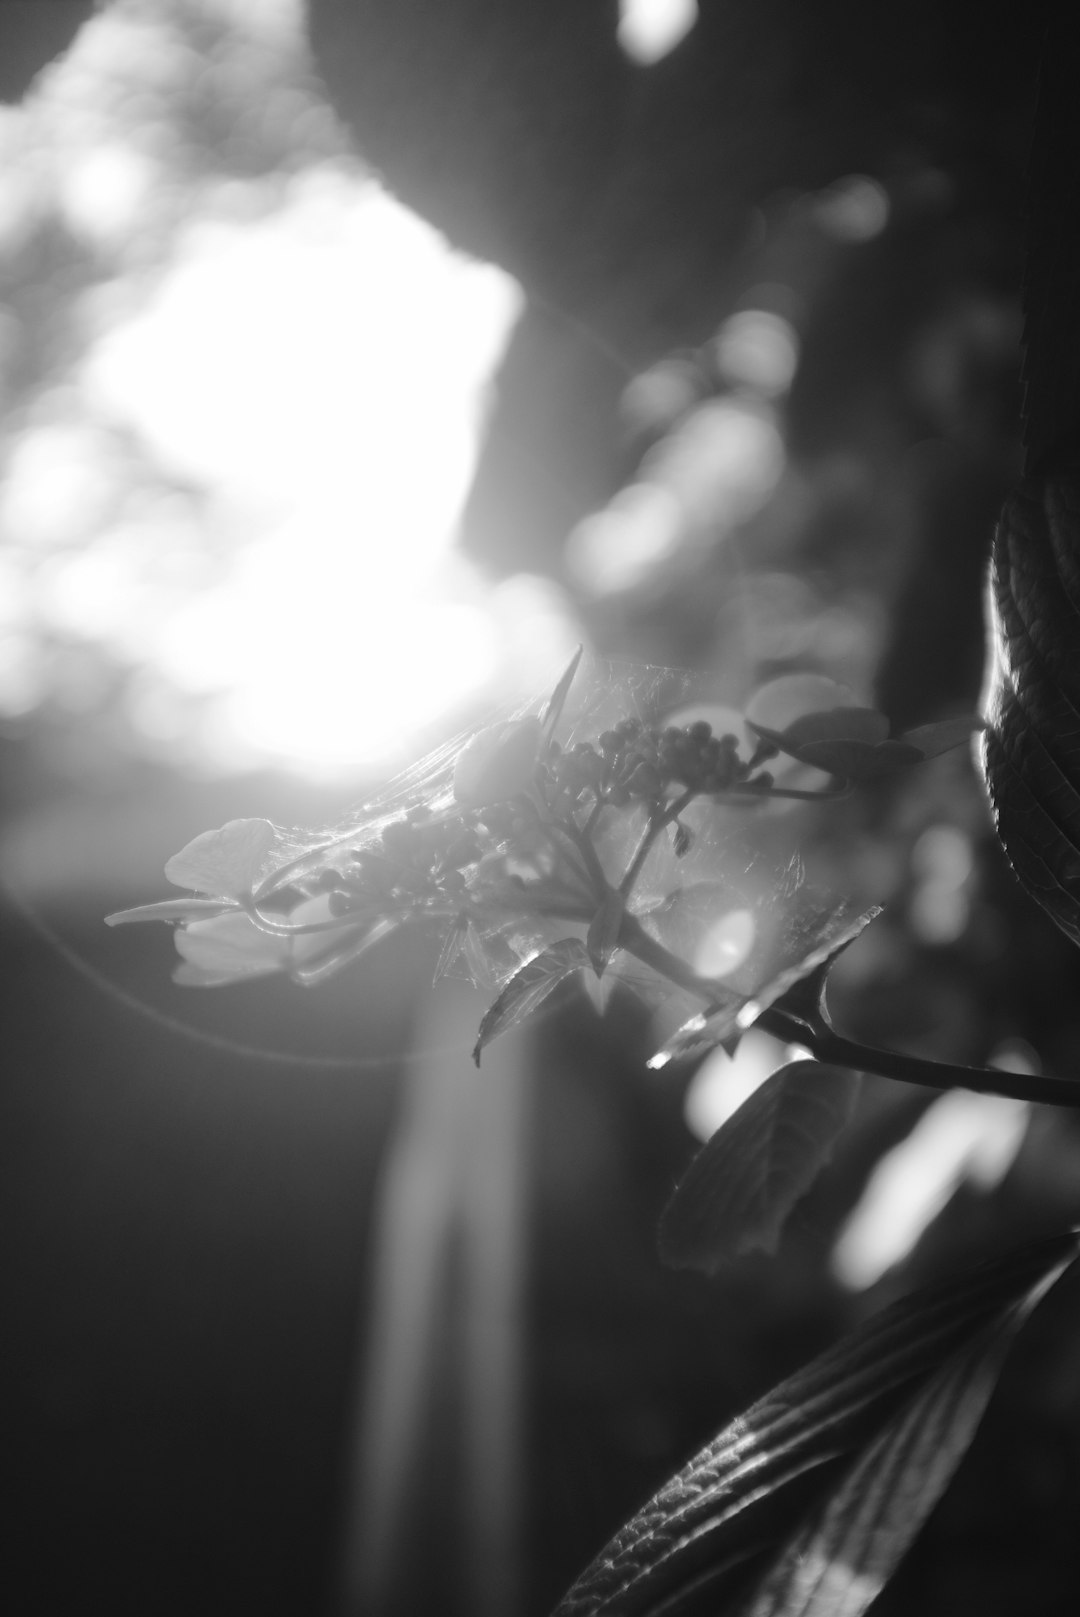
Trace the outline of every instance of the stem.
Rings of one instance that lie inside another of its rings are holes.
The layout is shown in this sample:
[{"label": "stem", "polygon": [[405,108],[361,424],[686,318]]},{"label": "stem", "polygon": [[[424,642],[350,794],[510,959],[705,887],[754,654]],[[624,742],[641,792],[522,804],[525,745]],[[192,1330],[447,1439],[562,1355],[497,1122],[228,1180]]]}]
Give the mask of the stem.
[{"label": "stem", "polygon": [[1022,1074],[937,1061],[863,1044],[840,1035],[820,1012],[805,1020],[776,1004],[762,1012],[753,1025],[787,1042],[806,1045],[819,1061],[935,1089],[961,1088],[1030,1102],[1080,1108],[1080,1080],[1048,1075]]},{"label": "stem", "polygon": [[633,915],[624,914],[617,939],[617,947],[631,954],[679,987],[700,998],[710,1007],[717,1005],[725,991],[716,981],[701,976],[694,972],[688,964],[653,938]]},{"label": "stem", "polygon": [[573,822],[558,826],[571,841],[582,857],[588,873],[594,885],[593,897],[599,902],[608,891],[609,884],[591,839]]},{"label": "stem", "polygon": [[651,848],[660,832],[676,820],[678,816],[688,805],[696,794],[693,788],[687,790],[660,811],[652,811],[639,843],[620,882],[618,891],[625,898],[629,896]]}]

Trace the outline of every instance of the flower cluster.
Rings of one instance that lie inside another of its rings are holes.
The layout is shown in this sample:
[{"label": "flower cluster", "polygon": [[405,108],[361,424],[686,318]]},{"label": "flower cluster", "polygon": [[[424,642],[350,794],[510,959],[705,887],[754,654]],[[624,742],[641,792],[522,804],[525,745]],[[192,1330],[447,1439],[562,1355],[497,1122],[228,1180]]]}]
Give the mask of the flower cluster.
[{"label": "flower cluster", "polygon": [[[198,895],[121,912],[111,922],[156,919],[178,922],[179,981],[209,986],[284,969],[301,982],[319,982],[401,925],[421,926],[441,938],[440,973],[462,954],[473,978],[501,988],[482,1028],[481,1044],[532,1008],[562,978],[582,968],[601,975],[616,956],[629,959],[712,1013],[733,1000],[726,987],[665,944],[659,918],[674,914],[671,897],[651,909],[640,891],[642,871],[657,849],[683,860],[693,836],[681,817],[696,798],[716,804],[760,803],[773,796],[837,796],[865,761],[916,761],[970,733],[971,723],[889,744],[885,720],[855,708],[802,717],[784,733],[760,730],[745,757],[734,733],[715,734],[705,718],[660,727],[628,715],[590,738],[561,742],[557,733],[578,662],[576,658],[541,711],[483,729],[457,750],[425,798],[395,813],[372,814],[334,837],[298,845],[266,820],[239,820],[196,838],[165,867],[170,880]],[[823,788],[811,792],[778,785],[762,764],[783,753],[833,772]],[[722,894],[716,880],[678,894]]]}]

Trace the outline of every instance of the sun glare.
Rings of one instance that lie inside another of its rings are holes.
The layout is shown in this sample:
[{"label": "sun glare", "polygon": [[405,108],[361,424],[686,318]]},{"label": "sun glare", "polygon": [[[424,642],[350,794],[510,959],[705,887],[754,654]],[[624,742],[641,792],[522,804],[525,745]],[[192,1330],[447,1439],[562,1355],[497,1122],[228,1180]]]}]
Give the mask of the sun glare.
[{"label": "sun glare", "polygon": [[660,60],[674,49],[695,25],[698,15],[697,0],[620,0],[618,32],[619,44],[628,57],[645,66]]},{"label": "sun glare", "polygon": [[[43,174],[25,230],[54,214],[96,271],[59,274],[51,296],[81,343],[9,417],[0,506],[11,571],[31,618],[8,624],[10,657],[0,660],[0,712],[26,713],[44,677],[48,635],[124,671],[128,720],[148,746],[215,769],[273,764],[328,778],[397,763],[416,735],[478,694],[505,652],[494,593],[456,549],[456,530],[475,466],[491,381],[522,304],[521,290],[503,271],[456,254],[438,233],[390,197],[347,151],[284,158],[277,173],[242,179],[212,172],[194,181],[172,170],[159,137],[184,74],[210,72],[161,20],[112,12],[87,25],[69,56],[49,72],[42,95],[14,113],[12,173]],[[223,64],[253,73],[264,58],[244,44],[245,10],[216,3],[205,9],[233,20]],[[285,0],[273,7],[281,30],[297,10]],[[290,103],[286,66],[270,88]]]},{"label": "sun glare", "polygon": [[423,726],[473,693],[494,670],[493,635],[481,585],[453,550],[454,531],[474,466],[485,391],[520,302],[516,286],[499,271],[452,255],[434,232],[370,183],[324,171],[303,176],[283,210],[254,226],[205,224],[192,228],[154,302],[130,322],[108,333],[87,357],[83,382],[99,413],[139,434],[168,473],[212,489],[219,511],[252,531],[222,580],[176,608],[153,657],[159,671],[183,687],[221,690],[213,722],[217,741],[311,770],[338,772],[390,751],[403,729]]}]

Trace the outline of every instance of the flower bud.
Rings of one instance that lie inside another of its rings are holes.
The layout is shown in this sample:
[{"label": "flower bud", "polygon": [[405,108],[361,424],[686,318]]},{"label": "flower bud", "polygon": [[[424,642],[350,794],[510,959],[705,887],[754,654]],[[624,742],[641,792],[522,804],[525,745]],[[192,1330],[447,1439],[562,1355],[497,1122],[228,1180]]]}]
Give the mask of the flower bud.
[{"label": "flower bud", "polygon": [[465,747],[456,759],[453,781],[455,800],[464,807],[482,808],[503,802],[528,790],[535,777],[541,733],[541,722],[533,716],[492,726],[480,732]]}]

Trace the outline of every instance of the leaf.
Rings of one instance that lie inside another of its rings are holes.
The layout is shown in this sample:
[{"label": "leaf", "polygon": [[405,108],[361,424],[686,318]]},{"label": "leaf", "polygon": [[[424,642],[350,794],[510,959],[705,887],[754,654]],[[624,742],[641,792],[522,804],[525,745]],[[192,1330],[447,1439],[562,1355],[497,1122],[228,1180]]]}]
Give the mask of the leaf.
[{"label": "leaf", "polygon": [[963,715],[923,725],[903,733],[898,740],[906,745],[917,747],[926,759],[931,759],[968,742],[972,736],[985,728],[984,720],[975,715]]},{"label": "leaf", "polygon": [[888,739],[889,720],[875,709],[842,707],[803,716],[779,731],[756,725],[752,726],[763,739],[805,764],[852,781],[872,781],[903,770],[961,744],[983,725],[980,719],[967,716],[921,726],[894,739]]},{"label": "leaf", "polygon": [[991,1395],[1013,1335],[1027,1314],[1019,1305],[983,1330],[967,1350],[954,1353],[865,1449],[816,1513],[794,1534],[740,1617],[860,1617],[886,1584],[950,1482],[974,1436]]},{"label": "leaf", "polygon": [[256,882],[265,872],[269,854],[282,842],[277,828],[265,818],[234,819],[218,829],[201,833],[169,860],[165,867],[165,876],[175,885],[212,896],[244,900],[251,894]]},{"label": "leaf", "polygon": [[1021,884],[1072,941],[1080,943],[1080,689],[1076,653],[1076,558],[1080,550],[1080,524],[1077,520],[1080,481],[1074,468],[1053,468],[1012,492],[1006,501],[993,539],[989,595],[990,668],[984,685],[987,725],[981,744],[981,761],[998,837]]},{"label": "leaf", "polygon": [[858,1074],[803,1059],[780,1068],[716,1131],[691,1164],[662,1215],[659,1234],[660,1257],[669,1265],[714,1274],[726,1263],[755,1248],[774,1252],[785,1220],[830,1157],[835,1140],[850,1119],[859,1084]]},{"label": "leaf", "polygon": [[[899,1463],[904,1438],[872,1448],[892,1424],[913,1418],[917,1438],[921,1421],[936,1428],[941,1445],[965,1446],[979,1413],[962,1401],[949,1413],[949,1389],[960,1387],[972,1364],[992,1338],[1006,1340],[1031,1306],[1074,1258],[1079,1247],[1075,1233],[1027,1245],[960,1277],[951,1277],[889,1306],[739,1415],[683,1468],[607,1544],[560,1602],[554,1617],[716,1617],[768,1573],[778,1545],[788,1545],[800,1531],[835,1557],[835,1541],[815,1537],[815,1523],[825,1524],[830,1496],[841,1500],[841,1517],[855,1518],[844,1503],[846,1482],[867,1456],[861,1490],[853,1479],[846,1488],[846,1498],[853,1502],[877,1484],[876,1462],[901,1479],[883,1519],[898,1515],[902,1489],[913,1480]],[[790,1617],[797,1607],[773,1606],[775,1617]],[[945,1393],[927,1390],[940,1375]]]},{"label": "leaf", "polygon": [[112,926],[137,922],[156,920],[167,922],[204,920],[226,912],[236,906],[230,901],[201,898],[186,898],[152,903],[113,913],[105,917],[105,924]]},{"label": "leaf", "polygon": [[591,963],[585,944],[578,938],[571,937],[560,941],[533,957],[511,976],[482,1019],[472,1057],[479,1066],[482,1049],[500,1034],[519,1024],[529,1016],[566,977]]},{"label": "leaf", "polygon": [[856,741],[810,742],[800,747],[796,756],[804,763],[852,781],[862,782],[881,778],[922,762],[924,755],[919,749],[899,741],[885,740],[873,746]]},{"label": "leaf", "polygon": [[588,957],[597,977],[601,977],[616,946],[625,911],[625,897],[616,889],[610,887],[588,928],[586,943]]},{"label": "leaf", "polygon": [[874,709],[858,707],[839,707],[827,711],[811,713],[795,720],[781,732],[788,749],[800,748],[811,743],[849,741],[873,745],[885,740],[890,728],[888,717]]},{"label": "leaf", "polygon": [[805,886],[791,896],[785,932],[772,951],[769,972],[757,981],[753,992],[724,1002],[687,1020],[646,1063],[654,1071],[676,1060],[697,1058],[737,1037],[791,988],[834,959],[882,912],[879,905],[854,915],[846,903],[829,902]]}]

